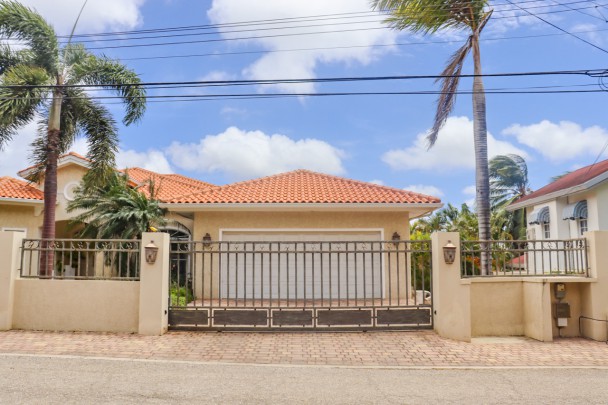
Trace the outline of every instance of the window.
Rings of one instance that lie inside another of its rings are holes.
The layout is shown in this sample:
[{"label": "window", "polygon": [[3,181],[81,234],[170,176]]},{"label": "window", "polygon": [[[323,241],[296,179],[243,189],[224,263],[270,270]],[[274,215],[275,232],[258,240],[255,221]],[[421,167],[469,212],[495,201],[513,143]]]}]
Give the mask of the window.
[{"label": "window", "polygon": [[579,235],[582,236],[583,236],[584,233],[588,231],[588,223],[586,218],[580,218],[579,220],[578,218],[578,223]]},{"label": "window", "polygon": [[551,238],[550,227],[550,223],[543,223],[542,226],[544,239],[549,239]]},{"label": "window", "polygon": [[527,239],[530,240],[535,240],[536,238],[536,228],[535,230],[532,226],[531,228],[528,228],[526,234],[527,232]]}]

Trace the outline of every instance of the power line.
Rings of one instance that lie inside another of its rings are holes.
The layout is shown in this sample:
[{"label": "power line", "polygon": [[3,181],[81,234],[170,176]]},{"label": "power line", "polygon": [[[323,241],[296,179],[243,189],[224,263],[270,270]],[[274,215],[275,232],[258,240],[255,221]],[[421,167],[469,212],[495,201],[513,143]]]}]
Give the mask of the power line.
[{"label": "power line", "polygon": [[[392,29],[387,26],[380,26],[378,27],[355,28],[351,29],[333,30],[302,32],[265,35],[227,38],[217,38],[197,40],[182,41],[160,42],[141,44],[135,44],[117,45],[93,47],[89,47],[90,50],[113,49],[148,47],[182,45],[206,43],[229,42],[262,39],[289,37],[338,33],[364,31],[383,30]],[[521,16],[508,16],[503,17],[497,17],[493,20],[507,18],[509,19],[521,17]],[[561,12],[567,12],[571,10],[562,10],[539,14],[551,14]],[[535,17],[537,15],[527,12]]]},{"label": "power line", "polygon": [[[125,31],[106,32],[77,34],[73,36],[78,37],[112,36],[125,35],[147,33],[166,32],[188,30],[212,29],[216,28],[255,25],[283,24],[291,22],[299,22],[354,18],[381,15],[381,12],[368,10],[366,11],[326,14],[292,17],[287,17],[271,19],[255,20],[213,24],[183,26]],[[498,12],[510,11],[514,8],[503,10],[496,9],[496,7],[503,7],[509,5],[508,3],[495,3],[491,6]],[[595,3],[590,0],[580,0],[568,2],[563,4]],[[530,3],[538,4],[539,0],[522,1],[517,3],[518,5]],[[551,6],[542,4],[541,5],[531,6],[527,8],[547,8]],[[426,9],[440,9],[444,6],[431,6]],[[58,36],[58,38],[68,38],[65,36]]]},{"label": "power line", "polygon": [[[272,50],[248,51],[218,52],[214,52],[199,54],[167,55],[143,57],[125,58],[120,59],[125,61],[182,58],[201,57],[220,56],[239,55],[276,53],[327,50],[342,49],[365,48],[387,47],[398,46],[409,46],[458,43],[465,41],[445,40],[443,41],[427,41],[403,43],[383,44],[361,45],[340,46],[326,47],[299,48]],[[516,36],[485,38],[480,39],[481,42],[517,39],[526,39],[547,37],[568,35],[564,33],[553,33],[551,34],[543,34]],[[607,29],[572,31],[576,33],[591,33],[608,31],[608,27]]]},{"label": "power line", "polygon": [[[220,34],[227,34],[247,32],[253,32],[290,29],[302,28],[319,27],[330,25],[332,26],[341,25],[364,24],[382,22],[384,19],[376,19],[374,20],[337,22],[318,24],[311,24],[290,26],[255,28],[237,30],[221,31]],[[198,33],[189,33],[145,36],[122,38],[119,40],[141,40],[163,38],[170,38],[196,36],[217,35],[218,32],[200,32]],[[583,1],[577,1],[569,3],[558,4],[564,7],[568,7],[570,11],[579,11],[583,9],[588,9],[595,8],[595,5],[584,7],[578,9],[569,7],[568,4],[574,4],[583,2],[587,4],[588,0]],[[116,41],[118,38],[111,38],[107,39],[90,39],[80,40],[79,43],[96,42],[103,42]],[[342,17],[339,19],[374,17],[378,16],[378,12],[367,16],[360,16],[362,15]],[[301,20],[297,22],[311,22],[328,20],[328,18],[318,18],[320,19]],[[218,26],[206,25],[194,30],[209,30]],[[547,8],[548,6],[543,5],[541,6],[531,6],[526,9],[541,8]],[[509,18],[515,18],[519,16],[506,16],[502,17],[494,17],[494,19]],[[156,33],[150,30],[146,33]],[[559,12],[564,12],[567,10],[559,10]],[[193,30],[193,28],[189,28],[185,30]],[[260,23],[251,25],[262,25]],[[330,19],[337,19],[336,16]],[[592,17],[599,18],[596,15]],[[511,9],[516,11],[516,8]],[[512,11],[510,10],[502,10],[505,11]],[[551,13],[558,11],[548,12]],[[285,24],[283,21],[281,24]]]},{"label": "power line", "polygon": [[520,7],[515,4],[510,0],[505,0],[508,2],[516,6],[530,15],[563,32],[597,49],[603,52],[608,54],[608,50],[605,49],[574,34],[569,32],[539,16],[524,9]]},{"label": "power line", "polygon": [[[311,78],[281,79],[232,80],[207,80],[189,81],[124,83],[119,86],[124,87],[144,87],[167,86],[212,85],[238,86],[245,85],[261,85],[284,84],[313,83],[346,82],[359,82],[404,80],[437,79],[455,77],[455,75],[392,75],[390,76],[363,76],[341,77]],[[591,77],[608,77],[608,69],[584,69],[579,70],[536,71],[522,72],[488,73],[479,75],[471,74],[462,74],[457,76],[463,78],[486,77],[522,77],[545,76],[568,75],[577,75]],[[11,89],[18,89],[41,88],[49,89],[60,88],[87,88],[96,89],[114,87],[103,84],[66,84],[62,85],[0,85],[0,88]]]}]

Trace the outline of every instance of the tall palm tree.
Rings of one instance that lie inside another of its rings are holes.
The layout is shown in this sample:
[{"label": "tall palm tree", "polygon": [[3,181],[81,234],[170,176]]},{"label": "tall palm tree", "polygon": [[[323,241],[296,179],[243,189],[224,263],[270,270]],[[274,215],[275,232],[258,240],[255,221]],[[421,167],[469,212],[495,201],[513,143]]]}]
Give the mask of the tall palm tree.
[{"label": "tall palm tree", "polygon": [[128,171],[123,174],[114,172],[103,185],[81,187],[77,189],[75,199],[68,204],[68,212],[81,211],[78,215],[71,220],[72,225],[86,224],[80,232],[80,236],[107,239],[115,238],[122,239],[131,239],[140,238],[142,233],[149,231],[155,227],[160,227],[166,224],[164,217],[168,210],[160,207],[160,203],[157,197],[157,188],[153,182],[149,181],[144,184],[148,188],[149,196],[129,185]]},{"label": "tall palm tree", "polygon": [[[472,52],[474,65],[473,106],[475,158],[476,162],[476,209],[478,217],[478,236],[481,241],[491,240],[490,221],[490,206],[487,143],[486,104],[482,75],[479,39],[482,31],[492,15],[492,10],[488,8],[488,0],[371,0],[374,8],[389,14],[386,21],[391,27],[401,30],[407,29],[418,33],[431,34],[441,30],[466,30],[469,34],[465,44],[452,55],[438,80],[441,84],[441,94],[439,98],[433,126],[427,137],[429,147],[433,146],[437,139],[438,134],[454,107],[462,70],[466,57]],[[482,259],[482,274],[489,274],[490,257],[486,254]]]},{"label": "tall palm tree", "polygon": [[[98,57],[90,53],[81,45],[60,43],[54,30],[37,12],[14,1],[0,1],[0,36],[20,41],[19,48],[13,49],[7,45],[0,46],[0,137],[0,150],[15,136],[20,128],[38,118],[39,122],[38,138],[32,144],[32,161],[37,166],[32,181],[44,181],[44,213],[42,238],[46,240],[55,239],[55,212],[57,193],[57,159],[61,154],[67,152],[77,137],[83,135],[87,137],[89,147],[90,169],[88,177],[92,183],[103,181],[113,170],[115,163],[114,156],[118,148],[118,139],[116,123],[107,108],[92,98],[82,86],[94,86],[115,92],[123,99],[126,112],[123,123],[129,125],[139,120],[145,112],[145,90],[137,85],[140,81],[137,74],[120,63],[103,56]],[[41,261],[40,275],[50,275],[54,259],[53,252],[49,250]]]}]

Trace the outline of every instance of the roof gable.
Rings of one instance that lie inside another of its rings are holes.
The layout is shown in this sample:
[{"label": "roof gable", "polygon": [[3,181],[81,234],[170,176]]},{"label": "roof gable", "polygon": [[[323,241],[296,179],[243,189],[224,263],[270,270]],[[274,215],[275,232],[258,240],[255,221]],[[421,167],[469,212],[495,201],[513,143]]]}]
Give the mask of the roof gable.
[{"label": "roof gable", "polygon": [[212,204],[216,203],[237,204],[294,203],[303,203],[342,204],[346,203],[419,204],[436,204],[441,202],[439,198],[404,190],[314,172],[305,170],[294,171],[242,182],[230,184],[205,191],[175,198],[168,202],[173,203]]},{"label": "roof gable", "polygon": [[608,159],[595,164],[584,167],[567,174],[555,181],[513,202],[511,205],[519,204],[526,202],[561,191],[567,191],[572,188],[583,185],[608,171]]}]

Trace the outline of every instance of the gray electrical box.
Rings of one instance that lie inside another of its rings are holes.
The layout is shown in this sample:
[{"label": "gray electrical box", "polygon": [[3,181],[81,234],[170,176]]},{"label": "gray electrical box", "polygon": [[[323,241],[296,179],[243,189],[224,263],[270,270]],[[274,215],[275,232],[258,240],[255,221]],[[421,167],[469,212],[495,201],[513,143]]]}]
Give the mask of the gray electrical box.
[{"label": "gray electrical box", "polygon": [[563,283],[556,283],[554,286],[554,290],[555,298],[559,300],[564,299],[566,296],[566,285]]},{"label": "gray electrical box", "polygon": [[570,306],[568,303],[556,303],[554,306],[554,318],[558,319],[561,318],[569,318],[571,317]]}]

